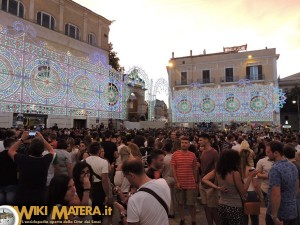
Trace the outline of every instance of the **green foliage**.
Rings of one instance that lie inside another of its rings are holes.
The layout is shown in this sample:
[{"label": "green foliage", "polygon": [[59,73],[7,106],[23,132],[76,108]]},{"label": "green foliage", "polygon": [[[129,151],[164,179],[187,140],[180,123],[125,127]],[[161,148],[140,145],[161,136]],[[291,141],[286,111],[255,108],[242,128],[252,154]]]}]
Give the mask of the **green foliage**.
[{"label": "green foliage", "polygon": [[109,43],[109,66],[110,64],[112,68],[119,72],[121,71],[121,67],[119,63],[119,59],[120,60],[118,56],[117,57],[117,52],[113,51],[113,44],[111,43]]},{"label": "green foliage", "polygon": [[[286,98],[287,96],[286,103],[281,110],[281,112],[297,112],[297,103],[295,104],[293,104],[293,101],[297,101],[296,102],[300,99],[300,87],[296,86],[290,90],[286,93]],[[300,102],[299,103],[300,105]]]}]

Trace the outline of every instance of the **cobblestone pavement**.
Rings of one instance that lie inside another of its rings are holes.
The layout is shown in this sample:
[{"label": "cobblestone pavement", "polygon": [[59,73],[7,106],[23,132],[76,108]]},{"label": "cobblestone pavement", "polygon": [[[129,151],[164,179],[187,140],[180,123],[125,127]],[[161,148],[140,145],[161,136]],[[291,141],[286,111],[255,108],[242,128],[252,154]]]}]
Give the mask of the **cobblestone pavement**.
[{"label": "cobblestone pavement", "polygon": [[[200,205],[201,206],[197,207],[196,220],[196,224],[199,225],[207,225],[207,224],[203,207]],[[261,208],[261,212],[259,222],[260,225],[265,225],[265,216],[266,208]],[[174,218],[176,219],[170,219],[170,225],[179,225],[180,219],[178,215]],[[191,223],[190,217],[187,211],[186,214],[186,225],[190,225]],[[250,225],[250,222],[249,223]]]},{"label": "cobblestone pavement", "polygon": [[[199,225],[207,225],[207,224],[203,207],[200,205],[197,206],[196,220],[196,224]],[[261,208],[261,212],[259,222],[260,225],[265,225],[265,218],[266,208]],[[170,225],[179,225],[180,219],[178,214],[177,214],[174,219],[170,219]],[[113,217],[113,225],[119,225],[118,220],[119,222],[119,218],[117,210],[116,210]],[[190,217],[187,211],[186,212],[186,225],[190,225],[191,223]],[[107,217],[103,223],[101,224],[106,225],[110,224],[106,221]],[[250,225],[250,222],[249,223]]]}]

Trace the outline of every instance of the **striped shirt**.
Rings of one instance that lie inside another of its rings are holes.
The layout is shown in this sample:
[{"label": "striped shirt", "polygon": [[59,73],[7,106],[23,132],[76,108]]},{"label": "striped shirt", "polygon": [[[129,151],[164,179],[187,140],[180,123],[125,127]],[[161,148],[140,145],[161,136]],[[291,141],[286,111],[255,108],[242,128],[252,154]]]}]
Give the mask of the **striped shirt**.
[{"label": "striped shirt", "polygon": [[195,154],[189,151],[183,152],[185,151],[179,150],[175,152],[174,152],[172,156],[171,163],[172,166],[175,166],[176,176],[177,174],[177,179],[183,189],[195,189],[196,187],[196,182],[194,176],[194,170],[197,166],[197,162]]}]

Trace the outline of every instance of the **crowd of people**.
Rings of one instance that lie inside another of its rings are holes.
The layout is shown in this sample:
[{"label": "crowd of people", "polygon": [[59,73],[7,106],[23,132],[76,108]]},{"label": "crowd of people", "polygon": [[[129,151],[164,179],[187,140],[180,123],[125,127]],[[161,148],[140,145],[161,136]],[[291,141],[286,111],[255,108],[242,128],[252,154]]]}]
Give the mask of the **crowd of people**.
[{"label": "crowd of people", "polygon": [[[200,198],[208,225],[258,225],[261,206],[267,208],[264,222],[268,225],[300,225],[300,196],[298,191],[300,174],[300,136],[297,132],[279,133],[255,131],[245,133],[241,131],[223,132],[203,132],[198,129],[182,128],[173,128],[130,130],[117,130],[101,128],[93,129],[60,129],[56,127],[31,132],[23,129],[0,129],[0,205],[30,206],[34,205],[63,206],[77,205],[99,207],[103,212],[106,206],[113,207],[115,216],[107,216],[107,224],[152,225],[168,225],[170,218],[176,217],[180,219],[179,225],[196,224],[197,205]],[[82,221],[82,225],[86,220],[103,221],[103,215],[84,216],[70,215],[70,220]],[[37,216],[33,219],[46,219],[41,216]],[[186,220],[186,212],[188,212],[190,219]]]}]

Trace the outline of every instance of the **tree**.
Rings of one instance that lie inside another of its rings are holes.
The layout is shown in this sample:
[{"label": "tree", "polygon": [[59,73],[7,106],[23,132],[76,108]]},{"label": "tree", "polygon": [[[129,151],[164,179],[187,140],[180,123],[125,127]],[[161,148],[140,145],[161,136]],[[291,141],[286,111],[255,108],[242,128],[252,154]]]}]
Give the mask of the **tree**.
[{"label": "tree", "polygon": [[119,59],[120,60],[118,56],[117,57],[117,52],[113,51],[113,45],[110,41],[109,46],[109,65],[117,71],[119,72],[121,71],[121,67],[119,63]]},{"label": "tree", "polygon": [[293,112],[296,113],[297,111],[297,103],[295,104],[293,104],[293,101],[298,101],[298,94],[300,98],[300,88],[297,86],[296,86],[290,90],[286,93],[286,98],[287,96],[286,103],[281,110],[281,112],[285,112],[289,113]]}]

